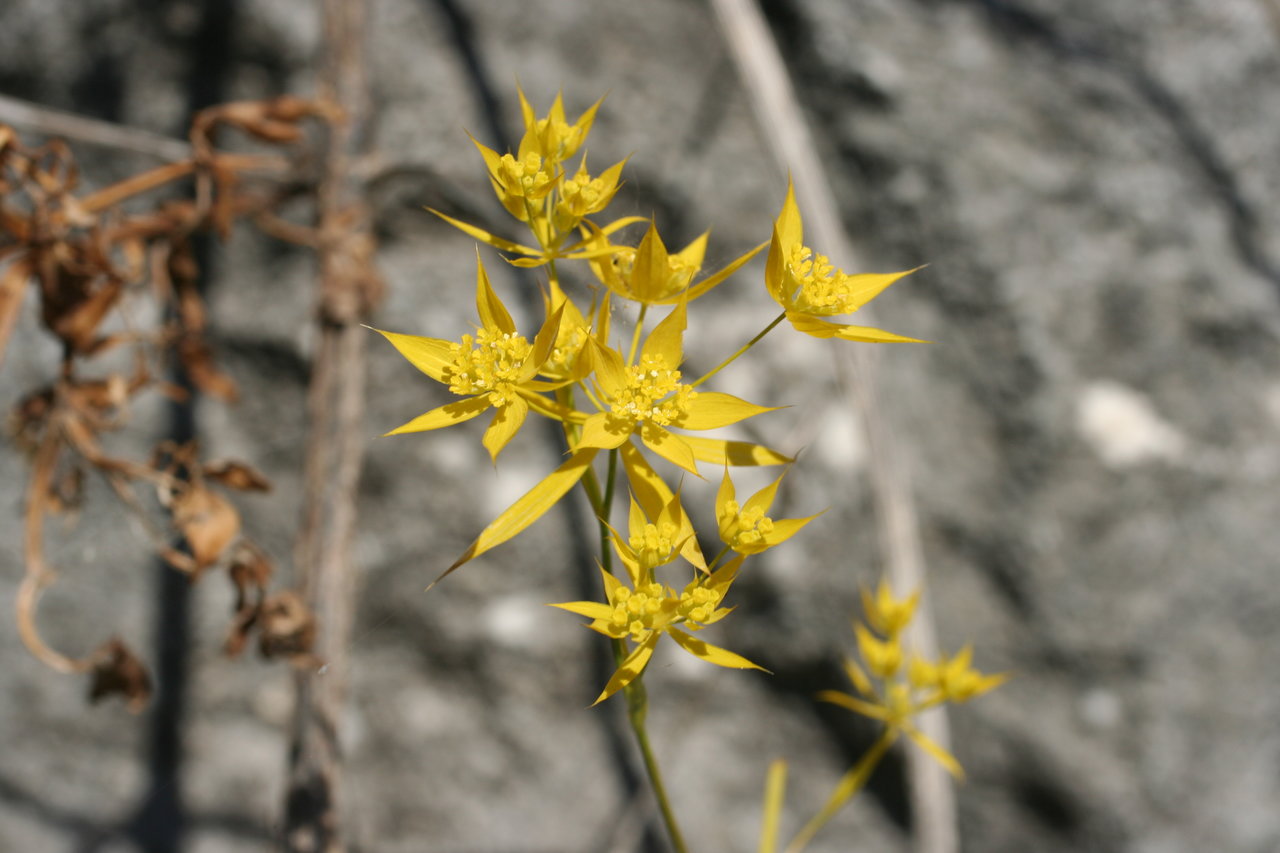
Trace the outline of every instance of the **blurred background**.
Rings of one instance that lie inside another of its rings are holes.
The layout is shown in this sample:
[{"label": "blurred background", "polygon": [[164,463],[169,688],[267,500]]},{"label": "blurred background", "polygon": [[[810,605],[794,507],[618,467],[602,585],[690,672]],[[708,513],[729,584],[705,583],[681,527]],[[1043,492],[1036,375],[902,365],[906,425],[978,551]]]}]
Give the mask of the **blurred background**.
[{"label": "blurred background", "polygon": [[[1280,441],[1280,210],[1280,13],[1274,0],[771,0],[762,5],[810,125],[860,266],[881,272],[929,264],[875,301],[875,325],[935,343],[877,348],[880,404],[915,499],[933,617],[944,650],[973,642],[980,669],[1016,673],[1010,684],[950,714],[955,751],[970,777],[956,792],[962,850],[1131,852],[1280,851],[1280,693],[1273,656],[1280,638]],[[661,851],[648,798],[614,756],[633,762],[616,704],[587,709],[608,673],[597,637],[545,603],[583,598],[584,505],[571,504],[424,593],[489,520],[557,463],[557,448],[527,429],[492,468],[474,423],[433,434],[376,438],[448,396],[371,334],[355,557],[359,575],[344,740],[344,820],[353,851]],[[786,187],[711,7],[696,0],[370,0],[369,200],[386,294],[372,323],[396,331],[456,339],[474,320],[474,241],[423,211],[426,204],[479,224],[507,227],[467,132],[498,148],[520,128],[516,80],[542,113],[561,89],[571,118],[607,92],[588,145],[594,169],[630,156],[614,214],[653,215],[672,249],[711,227],[708,267],[717,268],[768,237]],[[60,574],[40,608],[45,639],[78,655],[118,633],[157,674],[159,698],[137,716],[116,700],[89,706],[86,679],[55,674],[23,649],[11,620],[0,623],[0,849],[18,851],[258,851],[274,849],[281,829],[294,675],[285,662],[221,656],[235,589],[215,571],[184,595],[103,483],[91,479],[79,519],[48,523],[49,558]],[[785,824],[794,833],[875,734],[874,728],[811,697],[842,682],[859,588],[885,571],[847,345],[779,334],[722,375],[721,389],[791,410],[758,420],[753,436],[799,456],[775,516],[828,511],[795,540],[755,560],[733,591],[738,611],[709,638],[770,668],[775,676],[716,669],[664,648],[650,669],[651,731],[693,849],[755,850],[765,769],[776,756],[792,763]],[[213,103],[315,93],[324,36],[319,3],[291,0],[8,0],[0,8],[0,95],[180,140],[195,110]],[[206,250],[203,282],[214,354],[242,391],[236,406],[201,399],[184,427],[161,399],[139,398],[112,451],[144,459],[156,441],[190,430],[209,456],[242,458],[271,478],[273,492],[236,498],[247,534],[275,559],[284,585],[304,495],[305,393],[315,351],[315,256],[244,227]],[[691,311],[690,372],[707,368],[774,317],[758,259]],[[899,754],[810,849],[907,851],[913,823]],[[0,408],[56,377],[59,351],[27,300],[0,367]],[[12,602],[21,578],[26,457],[9,442],[0,447],[0,595]],[[134,150],[73,142],[86,188],[102,186],[160,161]],[[485,261],[523,330],[537,325],[516,292],[537,286],[484,250]],[[0,114],[29,143],[40,134]]]}]

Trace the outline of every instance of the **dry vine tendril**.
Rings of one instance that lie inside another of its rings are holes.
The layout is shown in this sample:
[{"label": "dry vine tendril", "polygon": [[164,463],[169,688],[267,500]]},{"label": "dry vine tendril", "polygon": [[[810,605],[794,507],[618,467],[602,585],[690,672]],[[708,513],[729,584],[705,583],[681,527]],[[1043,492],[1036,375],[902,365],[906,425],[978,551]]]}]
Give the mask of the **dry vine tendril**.
[{"label": "dry vine tendril", "polygon": [[[309,665],[314,620],[293,591],[267,592],[273,565],[265,552],[241,535],[240,514],[222,491],[266,491],[268,480],[244,462],[200,459],[196,446],[162,443],[148,461],[114,456],[104,437],[127,426],[131,401],[148,390],[180,400],[187,392],[160,378],[175,360],[198,392],[229,402],[237,397],[236,383],[215,365],[205,334],[205,308],[199,293],[192,235],[204,231],[226,237],[234,221],[249,220],[271,235],[307,245],[316,242],[310,230],[279,218],[274,210],[306,181],[291,164],[299,157],[221,152],[213,141],[220,128],[233,129],[274,147],[304,142],[303,123],[339,119],[330,105],[289,96],[267,101],[226,104],[200,112],[192,124],[190,157],[133,176],[91,193],[77,194],[78,169],[67,145],[57,140],[37,148],[24,147],[13,130],[0,124],[0,364],[28,290],[36,290],[43,327],[62,347],[54,380],[27,393],[9,416],[10,433],[31,461],[25,520],[25,576],[15,601],[20,636],[32,654],[61,673],[92,673],[91,699],[122,694],[133,711],[143,708],[151,691],[148,670],[122,640],[113,636],[84,657],[65,654],[46,644],[37,627],[37,602],[55,576],[44,555],[45,518],[80,508],[86,471],[104,477],[125,509],[138,519],[161,557],[194,580],[215,567],[226,566],[238,593],[226,653],[237,654],[255,630],[262,653]],[[138,199],[188,181],[194,184],[194,198],[161,197],[150,209],[139,207]],[[135,326],[130,305],[149,301],[160,320],[151,329]],[[93,369],[95,358],[125,350],[132,370]],[[158,520],[141,497],[149,489],[165,511]]]}]

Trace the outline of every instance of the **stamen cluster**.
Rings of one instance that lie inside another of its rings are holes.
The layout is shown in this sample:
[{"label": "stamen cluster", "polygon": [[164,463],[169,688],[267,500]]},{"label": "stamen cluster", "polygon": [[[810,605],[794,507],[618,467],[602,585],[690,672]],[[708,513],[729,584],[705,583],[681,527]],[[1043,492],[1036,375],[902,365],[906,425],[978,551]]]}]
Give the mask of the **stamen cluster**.
[{"label": "stamen cluster", "polygon": [[521,373],[525,362],[532,352],[532,347],[524,336],[481,327],[474,336],[463,335],[461,342],[452,344],[452,363],[444,372],[450,391],[459,395],[487,394],[491,405],[496,406],[506,405],[514,394],[514,386],[521,381]]},{"label": "stamen cluster", "polygon": [[680,383],[681,371],[668,367],[662,356],[645,356],[640,363],[626,367],[626,383],[610,401],[610,412],[614,417],[631,421],[637,424],[649,423],[664,426],[678,424],[688,412],[690,405],[699,394],[690,387]]},{"label": "stamen cluster", "polygon": [[851,304],[853,295],[848,276],[842,272],[834,269],[827,256],[813,252],[808,246],[797,245],[792,248],[787,265],[788,273],[798,289],[794,303],[796,309],[818,315],[835,315],[849,313],[858,306]]}]

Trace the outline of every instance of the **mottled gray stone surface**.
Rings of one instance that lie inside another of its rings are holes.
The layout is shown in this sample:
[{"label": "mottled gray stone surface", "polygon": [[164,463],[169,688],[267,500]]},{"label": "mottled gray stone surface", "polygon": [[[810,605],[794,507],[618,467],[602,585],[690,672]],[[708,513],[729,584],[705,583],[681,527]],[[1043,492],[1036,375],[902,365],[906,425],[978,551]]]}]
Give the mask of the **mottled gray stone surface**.
[{"label": "mottled gray stone surface", "polygon": [[[823,150],[854,246],[870,269],[930,264],[875,303],[878,324],[937,343],[879,350],[885,413],[910,460],[941,640],[951,649],[973,640],[982,668],[1017,672],[1002,690],[953,713],[956,749],[971,778],[958,794],[965,851],[1265,852],[1280,849],[1280,693],[1269,657],[1280,641],[1280,492],[1279,209],[1280,49],[1273,6],[1262,1],[793,0],[768,9]],[[648,815],[615,771],[607,729],[618,708],[585,709],[600,685],[589,654],[595,637],[543,603],[581,597],[568,517],[558,513],[424,595],[423,588],[503,506],[555,464],[555,450],[530,429],[490,468],[475,427],[370,442],[356,551],[363,578],[347,736],[351,830],[364,851],[602,851]],[[754,850],[764,768],[777,755],[792,760],[788,827],[816,808],[871,731],[809,699],[838,680],[857,588],[880,572],[865,455],[837,346],[790,336],[722,375],[724,390],[794,408],[760,420],[756,435],[803,455],[783,492],[784,516],[831,509],[797,540],[757,561],[734,591],[740,609],[716,637],[776,672],[774,677],[711,669],[665,648],[650,671],[653,735],[695,849]],[[632,155],[618,213],[655,213],[676,247],[712,226],[711,261],[725,261],[766,237],[786,180],[768,156],[709,10],[697,2],[455,0],[507,124],[516,122],[515,79],[541,107],[561,87],[573,114],[608,90],[589,148],[596,166]],[[374,188],[388,294],[379,326],[453,338],[472,321],[473,243],[420,211],[427,202],[501,221],[466,130],[494,142],[475,81],[439,3],[374,0],[378,145],[393,173]],[[83,704],[84,683],[49,672],[24,652],[9,619],[0,624],[0,850],[134,851],[121,826],[147,791],[147,716]],[[252,461],[276,482],[274,495],[243,500],[247,531],[286,567],[298,511],[313,265],[308,257],[243,232],[216,251],[210,302],[220,358],[245,391],[239,407],[202,402],[198,419],[206,448]],[[167,133],[180,132],[199,3],[12,0],[0,7],[0,92]],[[279,819],[292,681],[284,666],[218,657],[232,592],[216,575],[195,588],[184,780],[194,853],[268,850]],[[41,612],[51,641],[78,652],[114,631],[150,654],[155,572],[144,541],[97,483],[77,528],[51,531],[51,556],[63,573]],[[320,24],[311,2],[241,0],[221,84],[226,98],[311,91]],[[695,307],[689,356],[703,367],[772,317],[758,262]],[[905,851],[899,771],[887,766],[875,791],[842,813],[812,850]],[[370,437],[443,401],[442,393],[378,341],[370,341]],[[23,459],[0,449],[0,597],[11,600],[20,576]],[[27,312],[0,371],[0,406],[49,376],[56,356]],[[163,407],[148,406],[116,449],[141,456],[163,431]],[[142,162],[86,149],[86,179],[100,185]],[[518,281],[485,255],[510,305]]]}]

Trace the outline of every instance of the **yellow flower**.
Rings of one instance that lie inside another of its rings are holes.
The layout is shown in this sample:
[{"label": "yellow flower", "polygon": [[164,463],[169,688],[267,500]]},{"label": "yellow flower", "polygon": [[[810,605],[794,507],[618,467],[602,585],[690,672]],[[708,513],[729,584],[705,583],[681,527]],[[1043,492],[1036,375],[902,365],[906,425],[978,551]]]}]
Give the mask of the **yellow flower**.
[{"label": "yellow flower", "polygon": [[590,262],[598,279],[614,293],[625,298],[646,304],[674,304],[682,300],[692,301],[725,280],[764,248],[764,243],[749,251],[695,285],[691,283],[702,267],[709,232],[703,234],[677,253],[669,254],[652,221],[637,247],[619,246],[610,243],[608,235],[598,228],[592,230],[589,245],[601,254]]},{"label": "yellow flower", "polygon": [[513,320],[493,290],[483,266],[477,257],[477,307],[481,323],[475,335],[464,335],[460,343],[377,330],[413,365],[463,399],[434,409],[391,431],[388,435],[437,429],[469,420],[492,408],[496,412],[483,437],[483,443],[495,462],[499,453],[514,436],[527,417],[531,399],[542,400],[530,383],[547,360],[557,339],[562,310],[549,314],[533,342],[518,334]]},{"label": "yellow flower", "polygon": [[889,637],[895,637],[905,629],[913,617],[919,600],[919,589],[905,599],[899,599],[894,596],[891,588],[886,580],[882,580],[874,594],[864,587],[861,591],[862,602],[868,623],[880,634]]},{"label": "yellow flower", "polygon": [[[656,454],[699,477],[695,460],[713,461],[725,459],[729,456],[727,443],[704,439],[699,444],[670,431],[670,427],[699,431],[722,427],[773,409],[756,405],[721,392],[699,392],[681,381],[680,366],[683,360],[683,335],[686,325],[686,308],[683,300],[647,337],[635,364],[626,365],[618,352],[601,344],[594,336],[589,342],[595,379],[595,399],[600,410],[586,418],[577,448],[617,449],[638,432],[642,443]],[[744,463],[730,460],[730,465]]]},{"label": "yellow flower", "polygon": [[736,499],[736,491],[726,468],[716,499],[715,509],[721,540],[731,549],[740,554],[749,555],[758,554],[789,539],[819,514],[803,518],[774,520],[766,515],[772,505],[781,480],[781,476],[768,486],[756,493],[740,506]]},{"label": "yellow flower", "polygon": [[[957,778],[963,778],[963,770],[951,754],[916,728],[913,721],[919,713],[945,703],[966,701],[1005,683],[1007,674],[985,675],[971,668],[972,650],[967,646],[953,658],[931,662],[914,655],[904,676],[901,671],[902,647],[897,631],[886,632],[886,640],[877,638],[861,624],[854,627],[865,669],[852,659],[845,661],[846,672],[858,695],[829,690],[820,693],[818,698],[885,723],[890,741],[902,733],[926,751]],[[894,600],[883,582],[875,598],[864,591],[864,605],[869,599],[868,614],[875,613],[876,619],[884,620],[886,613],[894,615],[882,625],[904,627],[915,607],[917,594],[905,600]],[[879,680],[882,686],[879,690],[871,678]],[[889,606],[877,599],[888,598]]]},{"label": "yellow flower", "polygon": [[618,162],[593,179],[587,171],[585,157],[573,177],[565,177],[559,182],[553,205],[552,224],[555,234],[559,236],[566,235],[578,227],[585,217],[603,210],[612,200],[618,190],[621,173],[625,161]]},{"label": "yellow flower", "polygon": [[608,603],[581,601],[551,605],[592,619],[589,628],[613,639],[630,641],[633,647],[617,669],[593,704],[603,701],[635,680],[647,666],[660,639],[668,635],[684,650],[704,661],[722,667],[748,669],[763,669],[740,655],[697,639],[690,634],[722,619],[732,610],[720,606],[744,559],[739,557],[709,575],[699,573],[679,592],[654,580],[651,571],[628,567],[630,586],[601,569]]},{"label": "yellow flower", "polygon": [[981,695],[1003,684],[1009,677],[1008,672],[986,675],[972,668],[972,646],[966,646],[950,660],[944,659],[933,663],[914,657],[909,669],[909,678],[912,686],[918,689],[936,688],[938,697],[945,702],[962,703]]},{"label": "yellow flower", "polygon": [[833,269],[827,257],[816,253],[803,243],[803,226],[790,180],[786,198],[775,223],[766,266],[766,285],[771,295],[783,308],[789,321],[797,330],[815,337],[868,342],[920,342],[914,339],[870,327],[832,323],[823,318],[855,312],[894,282],[911,273],[916,269],[884,274],[849,274]]},{"label": "yellow flower", "polygon": [[547,115],[539,119],[522,90],[518,89],[525,132],[518,148],[521,159],[531,153],[554,162],[561,162],[573,156],[581,146],[589,133],[597,111],[604,98],[599,99],[580,116],[574,123],[570,124],[566,121],[561,92],[557,94]]}]

